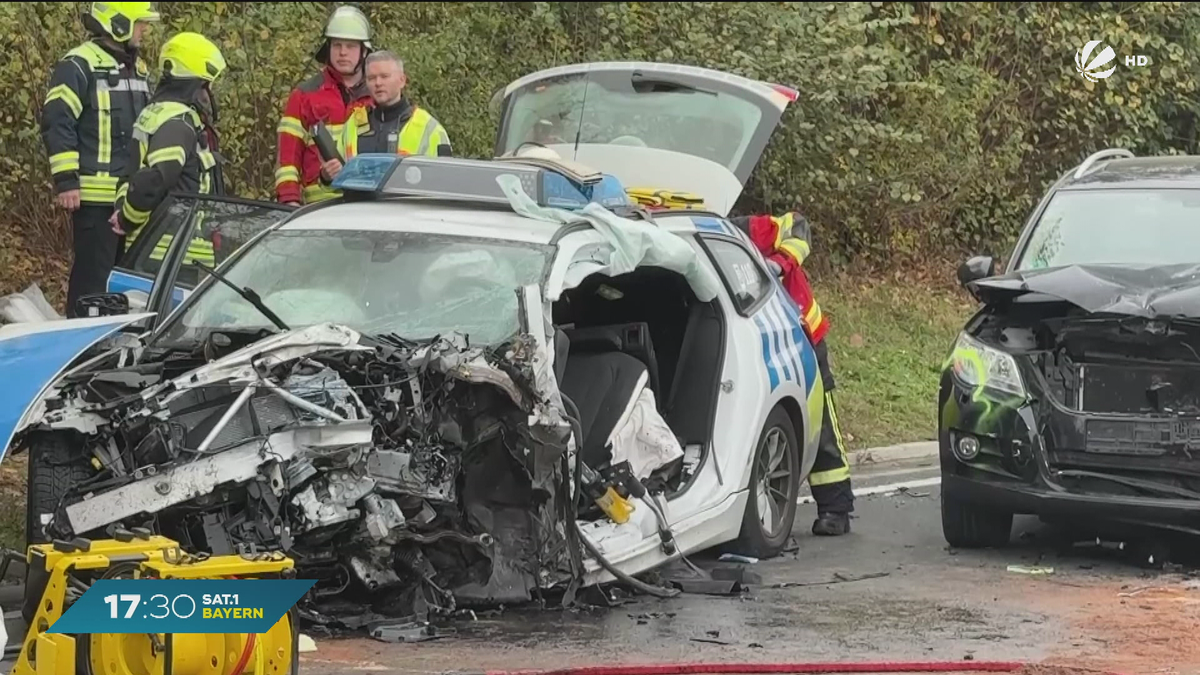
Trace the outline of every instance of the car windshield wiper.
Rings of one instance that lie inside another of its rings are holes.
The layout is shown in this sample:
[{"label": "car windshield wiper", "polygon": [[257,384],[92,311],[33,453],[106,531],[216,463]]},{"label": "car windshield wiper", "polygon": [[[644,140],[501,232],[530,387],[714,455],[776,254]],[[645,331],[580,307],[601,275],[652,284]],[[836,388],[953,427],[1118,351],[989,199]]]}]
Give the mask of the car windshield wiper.
[{"label": "car windshield wiper", "polygon": [[256,292],[251,289],[237,286],[211,268],[198,261],[192,261],[192,265],[206,272],[235,291],[257,309],[281,330],[286,331],[290,330],[288,326],[272,311],[264,304]]}]

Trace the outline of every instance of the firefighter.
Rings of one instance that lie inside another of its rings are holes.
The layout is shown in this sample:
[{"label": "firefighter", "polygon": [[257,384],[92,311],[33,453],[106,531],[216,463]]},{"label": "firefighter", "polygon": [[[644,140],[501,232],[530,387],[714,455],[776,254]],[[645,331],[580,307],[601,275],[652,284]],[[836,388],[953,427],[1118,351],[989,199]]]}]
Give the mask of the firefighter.
[{"label": "firefighter", "polygon": [[335,140],[340,140],[344,124],[353,117],[355,124],[366,124],[366,109],[373,105],[364,74],[365,60],[372,50],[370,25],[364,14],[353,6],[338,7],[328,21],[324,34],[325,40],[314,56],[323,67],[321,72],[299,85],[291,92],[278,127],[278,167],[276,171],[276,195],[278,201],[293,205],[323,201],[338,195],[321,181],[322,159],[312,138],[312,129],[319,121],[325,125]]},{"label": "firefighter", "polygon": [[[119,234],[127,234],[127,243],[132,244],[156,207],[173,191],[207,194],[225,194],[215,130],[219,114],[211,86],[226,70],[226,62],[217,46],[200,34],[185,31],[173,37],[163,45],[160,56],[160,82],[152,100],[139,117],[134,128],[135,145],[130,156],[138,170],[119,188],[112,229]],[[185,264],[195,260],[210,266],[215,263],[212,242],[196,235],[189,243]],[[156,244],[154,255],[161,258],[170,240],[169,234]]]},{"label": "firefighter", "polygon": [[850,532],[850,518],[854,501],[847,454],[841,432],[833,394],[835,383],[829,363],[826,337],[830,326],[815,298],[802,265],[810,251],[808,221],[798,213],[790,212],[780,217],[758,215],[730,219],[733,223],[745,232],[764,256],[772,270],[781,280],[785,289],[801,309],[803,324],[814,349],[824,385],[824,412],[817,458],[808,479],[812,494],[818,508],[818,517],[812,527],[813,534],[820,536],[839,536]]},{"label": "firefighter", "polygon": [[[407,81],[403,61],[389,50],[372,53],[367,59],[366,70],[374,105],[367,115],[367,123],[361,126],[349,123],[344,126],[340,145],[347,159],[361,153],[383,153],[403,155],[450,156],[452,150],[447,131],[428,111],[411,103],[404,93]],[[322,169],[322,180],[331,181],[343,166],[337,159],[326,161]]]},{"label": "firefighter", "polygon": [[82,296],[106,291],[108,276],[121,255],[121,241],[108,226],[120,178],[126,174],[133,124],[151,97],[146,64],[139,56],[139,48],[148,24],[161,20],[151,2],[94,2],[82,21],[92,37],[66,54],[54,67],[41,115],[40,131],[48,155],[57,204],[72,215],[74,259],[68,285],[67,317],[77,317],[76,302]]}]

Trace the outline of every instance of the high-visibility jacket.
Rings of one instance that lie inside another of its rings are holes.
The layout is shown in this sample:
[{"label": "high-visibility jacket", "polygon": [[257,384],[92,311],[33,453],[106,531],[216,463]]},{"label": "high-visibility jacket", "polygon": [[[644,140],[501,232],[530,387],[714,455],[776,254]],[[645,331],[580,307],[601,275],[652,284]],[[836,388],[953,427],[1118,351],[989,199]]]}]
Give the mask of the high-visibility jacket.
[{"label": "high-visibility jacket", "polygon": [[150,100],[147,66],[141,59],[110,51],[97,40],[84,43],[71,50],[55,65],[41,113],[40,130],[47,151],[56,193],[79,189],[82,203],[111,204],[115,201],[119,179],[125,176],[128,169],[130,142],[135,121]]},{"label": "high-visibility jacket", "polygon": [[763,256],[779,265],[782,271],[781,282],[788,293],[801,309],[804,326],[811,342],[815,345],[821,342],[830,328],[830,323],[817,302],[803,264],[811,250],[809,239],[809,225],[802,215],[790,212],[782,216],[754,215],[730,219],[734,224],[746,233]]},{"label": "high-visibility jacket", "polygon": [[322,183],[320,170],[323,163],[311,132],[317,122],[323,122],[336,142],[341,138],[345,121],[356,114],[358,124],[366,123],[366,109],[374,105],[364,80],[352,90],[346,89],[339,74],[330,66],[320,73],[297,86],[290,94],[277,129],[278,137],[277,164],[275,185],[277,201],[311,203],[336,197],[338,193]]},{"label": "high-visibility jacket", "polygon": [[[135,125],[136,157],[138,169],[129,180],[120,186],[116,205],[121,226],[126,233],[126,248],[135,241],[155,208],[173,191],[207,194],[224,194],[224,188],[214,141],[199,114],[192,106],[176,100],[153,101],[143,112]],[[184,264],[196,260],[211,266],[215,263],[212,241],[196,235],[189,244]],[[166,234],[156,245],[151,259],[162,259],[172,238]]]},{"label": "high-visibility jacket", "polygon": [[368,112],[366,124],[346,124],[343,129],[343,137],[340,144],[344,157],[348,159],[360,153],[382,153],[403,155],[446,156],[451,155],[451,144],[445,128],[425,109],[413,106],[403,98],[400,103],[390,106],[377,106]]}]

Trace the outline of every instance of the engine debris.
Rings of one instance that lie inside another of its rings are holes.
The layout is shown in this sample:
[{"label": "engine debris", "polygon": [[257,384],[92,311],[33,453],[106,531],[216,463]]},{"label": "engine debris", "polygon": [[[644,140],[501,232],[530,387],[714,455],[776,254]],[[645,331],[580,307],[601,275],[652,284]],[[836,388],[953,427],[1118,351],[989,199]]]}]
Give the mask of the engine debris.
[{"label": "engine debris", "polygon": [[92,536],[110,527],[149,527],[178,539],[186,548],[220,554],[251,548],[283,550],[296,559],[299,576],[318,579],[303,616],[323,625],[333,616],[364,613],[405,617],[454,612],[460,599],[480,598],[500,602],[528,600],[533,590],[576,577],[561,516],[568,501],[564,455],[570,428],[549,407],[535,382],[531,343],[492,351],[471,347],[457,334],[418,343],[391,336],[365,336],[341,327],[325,325],[268,337],[215,361],[143,359],[136,368],[104,370],[63,384],[47,401],[47,412],[33,434],[70,432],[78,442],[70,461],[91,475],[64,495],[44,533],[50,537]]}]

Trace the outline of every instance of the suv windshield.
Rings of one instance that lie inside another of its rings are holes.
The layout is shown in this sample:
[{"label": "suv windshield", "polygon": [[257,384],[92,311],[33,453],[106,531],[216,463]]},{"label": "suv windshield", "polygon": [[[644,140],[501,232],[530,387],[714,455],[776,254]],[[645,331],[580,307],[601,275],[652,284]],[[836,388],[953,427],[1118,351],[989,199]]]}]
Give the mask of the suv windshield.
[{"label": "suv windshield", "polygon": [[[369,334],[394,334],[417,341],[452,332],[464,333],[474,345],[501,343],[520,330],[520,319],[516,292],[519,287],[540,282],[550,258],[550,247],[434,234],[335,230],[282,230],[271,233],[252,246],[222,273],[232,284],[254,290],[291,330],[329,321]],[[193,344],[216,330],[237,331],[278,330],[269,320],[227,285],[208,280],[199,295],[166,326],[159,339],[164,345]]]},{"label": "suv windshield", "polygon": [[1015,268],[1019,271],[1080,264],[1128,264],[1153,265],[1192,264],[1200,260],[1200,189],[1115,189],[1063,191],[1053,197],[1035,228]]}]

